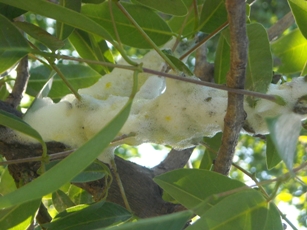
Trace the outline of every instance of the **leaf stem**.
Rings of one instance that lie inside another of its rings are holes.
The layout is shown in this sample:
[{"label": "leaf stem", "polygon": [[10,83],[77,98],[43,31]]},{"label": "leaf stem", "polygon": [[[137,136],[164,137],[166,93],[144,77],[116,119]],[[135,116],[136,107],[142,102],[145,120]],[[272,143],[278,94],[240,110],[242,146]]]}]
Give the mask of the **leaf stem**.
[{"label": "leaf stem", "polygon": [[119,0],[115,0],[115,3],[117,6],[128,19],[135,27],[149,44],[153,47],[156,51],[167,63],[173,70],[174,70],[178,69],[176,67],[168,58],[159,48],[151,39],[138,24],[131,16],[127,11],[119,2]]}]

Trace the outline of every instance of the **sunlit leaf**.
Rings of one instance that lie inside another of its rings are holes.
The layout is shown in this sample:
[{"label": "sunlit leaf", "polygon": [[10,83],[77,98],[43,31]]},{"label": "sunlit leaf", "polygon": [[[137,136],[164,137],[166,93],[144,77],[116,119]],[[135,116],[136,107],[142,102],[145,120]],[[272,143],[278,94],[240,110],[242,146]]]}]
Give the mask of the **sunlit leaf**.
[{"label": "sunlit leaf", "polygon": [[295,18],[297,24],[301,32],[306,39],[307,39],[307,29],[306,25],[307,17],[307,1],[297,0],[288,0],[290,6],[293,14]]},{"label": "sunlit leaf", "polygon": [[172,15],[177,16],[183,16],[187,14],[187,9],[185,5],[182,1],[183,0],[167,0],[169,1],[162,0],[154,0],[156,1],[148,0],[135,0],[132,2],[136,2],[140,4],[159,11],[163,12],[163,13]]},{"label": "sunlit leaf", "polygon": [[[57,66],[61,71],[65,77],[75,89],[85,88],[90,86],[98,81],[100,77],[100,74],[88,67],[80,64],[70,64],[66,65],[62,64],[58,64]],[[51,70],[45,66],[39,66],[30,70],[31,77],[29,81],[27,89],[27,93],[32,96],[36,96],[40,91],[50,77]],[[70,93],[70,91],[60,77],[56,74],[53,79],[52,87],[49,93],[49,97],[53,99],[59,99],[66,95]]]},{"label": "sunlit leaf", "polygon": [[[166,22],[153,11],[145,7],[122,2],[122,4],[129,13],[139,25],[155,43],[156,45],[160,46],[166,43],[170,39],[172,35],[170,30]],[[133,47],[142,48],[153,48],[149,44],[133,25],[126,17],[118,8],[113,2],[112,4],[112,10],[118,33],[122,43]],[[111,18],[108,2],[98,5],[86,5],[82,6],[81,12],[94,20],[99,24],[103,26],[114,38],[116,38],[113,25]],[[144,20],[144,18],[150,18],[150,20]]]},{"label": "sunlit leaf", "polygon": [[160,230],[164,229],[171,230],[175,230],[184,229],[184,227],[191,217],[192,217],[193,213],[192,211],[182,211],[184,212],[179,212],[167,215],[139,220],[135,222],[124,224],[120,226],[112,228],[112,229],[117,230],[145,230],[143,229],[150,230]]},{"label": "sunlit leaf", "polygon": [[[59,39],[62,40],[66,39],[73,31],[74,29],[74,27],[69,26],[61,22],[57,22],[56,25],[56,34]],[[59,5],[77,12],[80,12],[81,8],[81,0],[60,0]]]},{"label": "sunlit leaf", "polygon": [[74,185],[70,185],[68,192],[68,195],[71,200],[76,204],[88,204],[94,202],[92,195],[90,194],[86,191],[81,188]]},{"label": "sunlit leaf", "polygon": [[229,196],[224,199],[205,212],[200,218],[197,222],[187,228],[187,230],[200,230],[198,229],[207,230],[234,230],[241,229],[256,230],[263,229],[265,225],[267,217],[268,211],[268,205],[266,201],[260,193],[254,190],[250,189]]},{"label": "sunlit leaf", "polygon": [[132,214],[122,207],[116,204],[103,201],[101,201],[91,205],[81,205],[70,208],[63,212],[57,215],[51,223],[44,225],[46,227],[50,230],[56,230],[60,229],[71,230],[96,229],[113,225],[123,222],[127,220],[132,217]]},{"label": "sunlit leaf", "polygon": [[68,196],[63,191],[59,190],[58,190],[52,193],[52,201],[55,208],[58,212],[62,212],[66,210],[66,209],[75,205]]},{"label": "sunlit leaf", "polygon": [[6,167],[2,172],[0,179],[0,194],[3,195],[4,195],[15,190],[16,190],[16,185],[13,178],[12,177],[9,172],[8,168]]},{"label": "sunlit leaf", "polygon": [[43,155],[47,153],[47,147],[45,143],[39,133],[21,119],[18,117],[6,112],[2,110],[0,110],[0,125],[2,125],[12,129],[20,132],[34,138],[35,139],[41,143],[43,150]]},{"label": "sunlit leaf", "polygon": [[165,53],[166,55],[172,63],[176,66],[177,70],[178,70],[184,73],[189,76],[192,76],[193,74],[189,68],[179,59],[172,55]]},{"label": "sunlit leaf", "polygon": [[11,67],[15,64],[30,51],[30,48],[27,42],[27,41],[20,32],[7,18],[0,14],[0,73],[2,73]]},{"label": "sunlit leaf", "polygon": [[275,146],[272,140],[270,135],[267,135],[266,138],[266,159],[267,167],[269,170],[273,168],[282,161],[281,160],[281,159]]},{"label": "sunlit leaf", "polygon": [[29,23],[25,22],[14,22],[15,25],[29,35],[35,39],[39,41],[45,45],[49,48],[54,51],[64,46],[64,42],[58,39],[50,34],[46,31],[39,27]]},{"label": "sunlit leaf", "polygon": [[0,229],[26,229],[29,227],[33,220],[36,214],[38,208],[41,202],[40,198],[39,200],[35,200],[19,205],[14,206],[8,209],[4,209],[0,210]]},{"label": "sunlit leaf", "polygon": [[17,190],[2,197],[0,197],[0,208],[7,208],[33,200],[37,199],[49,193],[56,191],[57,189],[71,180],[79,173],[93,162],[103,151],[115,137],[125,122],[128,117],[132,103],[132,98],[127,103],[119,113],[99,132],[91,139],[74,152],[59,163],[36,179]]},{"label": "sunlit leaf", "polygon": [[193,208],[210,196],[216,194],[245,186],[243,183],[229,178],[220,174],[210,171],[199,169],[179,169],[161,175],[154,178],[154,181],[164,190],[168,193],[175,199],[183,205],[188,208]]},{"label": "sunlit leaf", "polygon": [[210,33],[212,32],[220,26],[227,21],[227,13],[224,0],[206,0],[202,8],[202,9],[199,28],[201,28],[200,30],[206,33]]},{"label": "sunlit leaf", "polygon": [[273,54],[279,58],[281,63],[278,67],[278,72],[285,74],[300,72],[304,68],[307,58],[307,40],[301,33],[299,29],[295,29],[295,30],[273,42],[272,47],[271,45]]},{"label": "sunlit leaf", "polygon": [[270,133],[271,138],[281,158],[285,163],[288,169],[292,170],[293,162],[295,155],[295,151],[298,138],[300,133],[301,127],[301,117],[297,115],[293,114],[284,114],[275,118],[268,118],[266,119]]}]

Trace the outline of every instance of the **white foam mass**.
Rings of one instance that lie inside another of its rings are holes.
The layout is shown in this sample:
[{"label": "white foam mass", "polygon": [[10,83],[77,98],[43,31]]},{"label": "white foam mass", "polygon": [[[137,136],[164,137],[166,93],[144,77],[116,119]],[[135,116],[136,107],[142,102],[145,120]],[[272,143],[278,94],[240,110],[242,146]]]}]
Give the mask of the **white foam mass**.
[{"label": "white foam mass", "polygon": [[[212,136],[222,131],[227,104],[227,92],[186,82],[140,73],[139,78],[139,90],[135,97],[129,118],[118,135],[134,133],[135,137],[127,139],[125,143],[136,145],[146,142],[169,145],[178,149],[186,148],[195,145],[205,136]],[[83,100],[79,101],[72,95],[65,96],[59,103],[53,103],[50,99],[46,98],[37,106],[26,114],[24,120],[40,133],[45,141],[56,141],[61,142],[71,147],[79,147],[99,131],[118,113],[128,100],[132,87],[132,71],[120,69],[114,69],[111,73],[104,76],[95,84],[88,88],[79,90]],[[274,117],[285,113],[292,114],[293,107],[299,98],[307,94],[307,84],[301,76],[291,82],[280,85],[271,85],[268,90],[268,94],[278,95],[285,100],[286,105],[282,106],[270,101],[260,99],[255,108],[251,108],[246,102],[245,107],[247,115],[247,121],[250,127],[258,134],[267,134],[268,130],[265,121],[265,117]],[[145,67],[157,70],[161,70],[164,61],[152,50],[141,61]],[[19,141],[35,141],[18,133]],[[301,119],[305,119],[305,116],[301,115]]]}]

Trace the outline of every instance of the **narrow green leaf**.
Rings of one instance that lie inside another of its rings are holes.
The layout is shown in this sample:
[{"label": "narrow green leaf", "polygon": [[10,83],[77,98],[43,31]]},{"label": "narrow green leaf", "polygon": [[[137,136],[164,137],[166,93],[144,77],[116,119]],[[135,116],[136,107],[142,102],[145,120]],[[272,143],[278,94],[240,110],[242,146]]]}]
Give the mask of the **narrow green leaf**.
[{"label": "narrow green leaf", "polygon": [[206,137],[205,136],[203,140],[206,147],[206,149],[203,157],[199,168],[202,169],[210,170],[212,166],[213,162],[213,161],[216,157],[216,155],[220,147],[221,143],[222,133],[217,133],[214,137],[210,138]]},{"label": "narrow green leaf", "polygon": [[136,222],[129,223],[114,227],[111,229],[118,230],[145,230],[143,229],[150,230],[160,230],[164,229],[171,230],[175,230],[184,229],[184,227],[189,220],[192,216],[193,212],[188,210],[188,211],[179,212],[167,215],[139,220]]},{"label": "narrow green leaf", "polygon": [[29,23],[25,22],[14,22],[15,25],[33,38],[42,43],[52,50],[53,51],[59,49],[64,46],[65,43],[62,41],[53,36],[43,29],[39,27]]},{"label": "narrow green leaf", "polygon": [[[87,33],[80,30],[74,30],[74,32],[69,36],[69,40],[81,57],[85,59],[101,61],[114,63],[113,57],[111,52],[108,47],[105,41],[103,40],[96,42],[95,38],[91,35]],[[88,64],[90,67],[102,75],[103,75],[108,72],[109,72],[108,68],[100,65]]]},{"label": "narrow green leaf", "polygon": [[[68,81],[75,89],[84,88],[88,87],[97,82],[101,76],[100,74],[88,67],[80,64],[70,64],[66,65],[62,64],[58,64],[57,66],[61,71],[64,75]],[[48,80],[50,78],[51,70],[45,66],[39,66],[30,70],[31,78],[30,77],[27,89],[27,93],[32,96],[37,96]],[[56,74],[53,79],[52,87],[49,93],[49,97],[53,99],[59,99],[68,94],[71,93],[67,87],[63,82],[60,77]]]},{"label": "narrow green leaf", "polygon": [[[246,76],[245,87],[247,90],[254,91],[262,93],[266,93],[269,85],[272,80],[272,57],[271,53],[270,46],[266,30],[261,24],[255,23],[247,25],[247,32],[249,41],[248,54],[248,63],[246,72]],[[254,107],[257,99],[252,97],[247,97],[247,101],[251,107]]]},{"label": "narrow green leaf", "polygon": [[1,14],[10,20],[12,20],[17,17],[18,17],[26,12],[27,11],[22,10],[18,8],[14,7],[1,3],[0,4],[0,14]]},{"label": "narrow green leaf", "polygon": [[102,3],[106,0],[82,0],[82,3],[85,3],[98,4]]},{"label": "narrow green leaf", "polygon": [[272,51],[274,55],[280,59],[281,64],[278,68],[278,72],[283,74],[287,74],[294,73],[302,71],[302,70],[305,65],[307,58],[307,40],[301,33],[299,29],[296,29],[272,43]]},{"label": "narrow green leaf", "polygon": [[43,150],[43,155],[47,154],[47,147],[45,143],[39,133],[35,130],[32,127],[16,116],[13,115],[2,110],[0,110],[0,125],[2,125],[10,128],[14,130],[18,131],[31,137],[32,137],[38,141],[39,141],[42,146]]},{"label": "narrow green leaf", "polygon": [[[226,82],[226,77],[228,72],[230,68],[230,46],[225,37],[224,38],[225,31],[223,31],[220,36],[219,39],[217,47],[217,49],[215,57],[214,78],[215,82],[219,84],[225,84]],[[228,29],[226,29],[227,31],[228,33]]]},{"label": "narrow green leaf", "polygon": [[29,227],[33,220],[36,214],[38,208],[41,202],[40,198],[39,200],[34,200],[23,204],[14,206],[10,208],[0,210],[0,229],[26,229]]},{"label": "narrow green leaf", "polygon": [[[153,11],[145,7],[139,5],[135,5],[128,3],[123,2],[121,3],[124,7],[139,25],[147,34],[153,41],[156,45],[160,46],[164,44],[171,39],[172,34],[170,29],[164,20]],[[112,5],[112,10],[118,33],[122,43],[134,47],[147,49],[152,48],[148,42],[144,38],[134,27],[132,23],[123,14],[113,2]],[[90,4],[82,6],[81,12],[94,20],[99,24],[103,26],[114,38],[115,36],[114,29],[110,14],[108,2],[106,2],[101,4],[97,5]],[[144,20],[144,18],[150,18],[150,20]]]},{"label": "narrow green leaf", "polygon": [[66,209],[75,205],[68,196],[63,191],[59,190],[58,190],[52,193],[52,201],[55,208],[58,212],[62,212],[66,210]]},{"label": "narrow green leaf", "polygon": [[58,21],[62,22],[66,24],[80,29],[103,37],[112,43],[112,39],[113,40],[111,36],[103,27],[84,15],[77,12],[49,2],[40,0],[13,0],[15,1],[7,0],[0,0],[0,2],[26,10],[35,13],[39,14],[46,17],[52,18]]},{"label": "narrow green leaf", "polygon": [[275,204],[271,202],[270,204],[269,202],[269,210],[267,219],[264,230],[284,230],[284,229],[279,212]]},{"label": "narrow green leaf", "polygon": [[303,70],[302,70],[300,75],[302,76],[306,76],[307,74],[307,60],[303,68]]},{"label": "narrow green leaf", "polygon": [[227,13],[224,0],[206,0],[202,8],[202,10],[200,20],[201,24],[199,26],[200,30],[206,33],[210,33],[212,32],[220,26],[227,21]]},{"label": "narrow green leaf", "polygon": [[93,162],[103,151],[115,137],[125,122],[128,117],[132,103],[132,98],[127,103],[119,113],[99,132],[91,139],[72,154],[63,160],[55,166],[30,183],[27,184],[19,189],[0,198],[0,208],[7,208],[33,200],[40,198],[49,193],[56,191],[57,189],[71,180],[79,173]]},{"label": "narrow green leaf", "polygon": [[267,134],[266,139],[266,159],[267,167],[269,170],[273,168],[282,161],[281,160],[281,159],[275,146],[269,134],[268,136]]},{"label": "narrow green leaf", "polygon": [[301,127],[301,117],[297,115],[291,114],[284,114],[280,116],[275,118],[267,118],[266,120],[270,134],[272,140],[281,158],[285,163],[289,170],[292,170],[293,162],[295,155],[296,146],[298,138],[300,133]]},{"label": "narrow green leaf", "polygon": [[183,0],[167,0],[169,1],[161,0],[154,0],[156,1],[148,0],[135,0],[132,2],[136,2],[147,7],[163,12],[163,13],[172,15],[177,16],[183,16],[187,14],[187,9],[185,5],[182,1]]},{"label": "narrow green leaf", "polygon": [[[56,33],[57,37],[61,40],[64,40],[73,32],[74,28],[74,27],[69,26],[61,22],[57,22],[56,25]],[[60,0],[59,5],[77,12],[80,12],[81,8],[82,1],[80,0]]]},{"label": "narrow green leaf", "polygon": [[27,41],[20,32],[7,18],[0,14],[0,73],[2,73],[6,70],[13,66],[16,63],[30,51],[30,47],[28,45]]},{"label": "narrow green leaf", "polygon": [[266,222],[268,211],[268,205],[266,201],[260,193],[252,189],[249,189],[229,196],[224,199],[208,210],[203,214],[199,220],[195,223],[187,228],[187,230],[230,230],[246,229],[251,230],[259,230],[264,228]]},{"label": "narrow green leaf", "polygon": [[72,179],[71,183],[84,183],[101,179],[102,178],[108,174],[108,172],[106,172],[105,168],[100,165],[102,164],[96,163],[94,162],[74,178]]},{"label": "narrow green leaf", "polygon": [[164,190],[168,193],[179,202],[186,207],[190,209],[193,208],[210,196],[216,194],[245,186],[244,184],[238,181],[229,178],[220,174],[210,171],[199,169],[179,169],[166,173],[154,178],[154,181]]},{"label": "narrow green leaf", "polygon": [[307,3],[306,1],[298,0],[288,0],[291,10],[295,18],[297,24],[301,32],[306,39],[307,39],[307,29],[306,25],[307,17]]},{"label": "narrow green leaf", "polygon": [[116,204],[103,201],[101,201],[91,205],[81,205],[70,208],[63,212],[57,215],[51,223],[44,225],[49,230],[56,230],[60,229],[71,230],[96,229],[109,226],[115,225],[125,221],[132,217],[132,214],[122,207]]}]

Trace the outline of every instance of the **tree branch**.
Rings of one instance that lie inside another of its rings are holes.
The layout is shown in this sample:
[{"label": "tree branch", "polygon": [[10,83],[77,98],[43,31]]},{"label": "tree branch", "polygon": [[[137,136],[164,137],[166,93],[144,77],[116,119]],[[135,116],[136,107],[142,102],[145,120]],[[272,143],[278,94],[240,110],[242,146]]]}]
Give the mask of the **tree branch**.
[{"label": "tree branch", "polygon": [[26,89],[27,83],[29,78],[28,65],[28,57],[26,56],[23,58],[22,58],[16,70],[17,70],[17,77],[12,91],[6,100],[6,102],[14,108],[17,108],[23,96],[23,94]]},{"label": "tree branch", "polygon": [[[241,89],[244,88],[246,67],[247,63],[247,44],[248,44],[246,32],[245,17],[245,0],[239,0],[235,1],[231,0],[226,0],[226,6],[228,14],[228,18],[230,31],[230,43],[231,51],[230,62],[231,60],[230,71],[227,77],[227,86],[231,88]],[[246,116],[243,106],[243,102],[244,98],[243,95],[228,92],[228,105],[226,114],[224,120],[224,127],[221,147],[215,161],[214,170],[215,171],[225,175],[229,173],[235,149],[241,129]]]},{"label": "tree branch", "polygon": [[291,11],[288,13],[276,23],[268,29],[268,33],[269,41],[271,41],[278,37],[279,36],[288,28],[292,25],[295,21],[294,17]]}]

